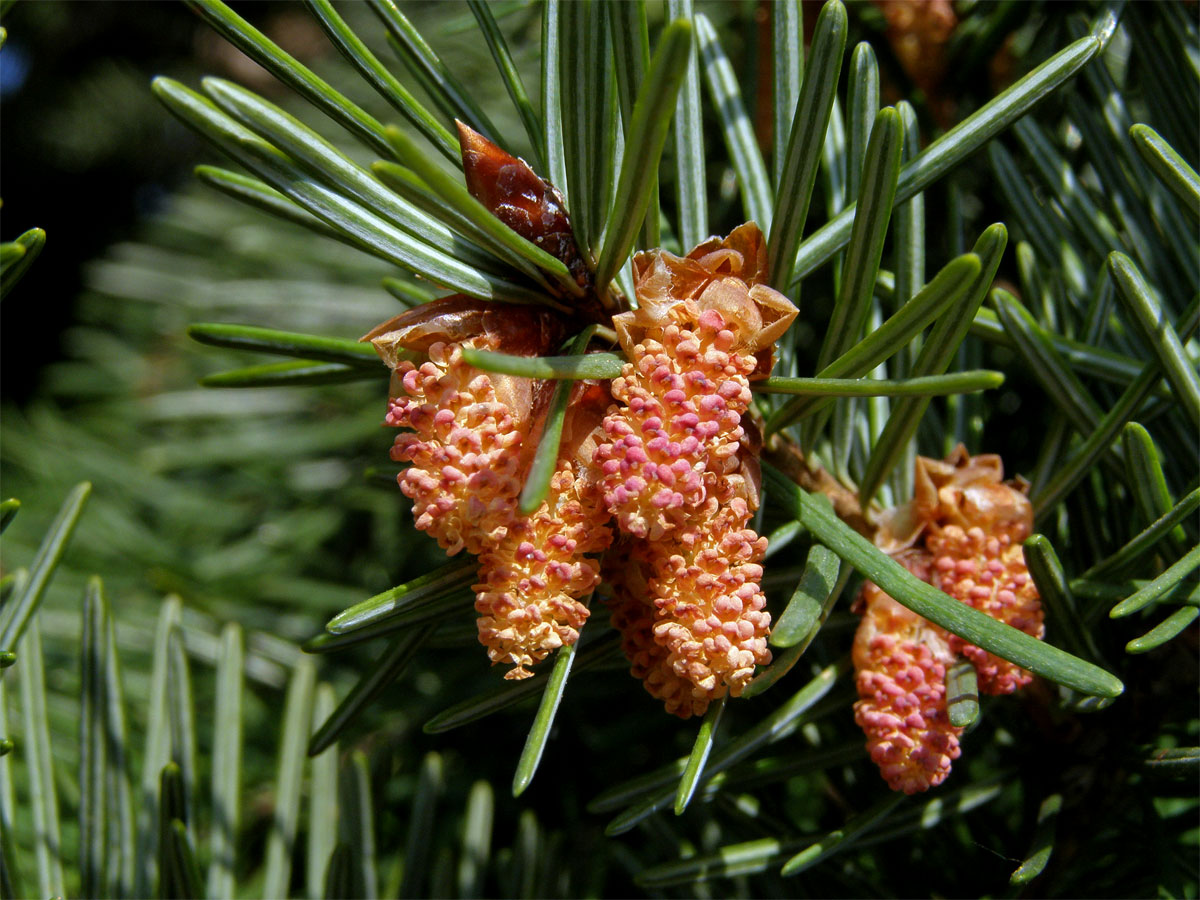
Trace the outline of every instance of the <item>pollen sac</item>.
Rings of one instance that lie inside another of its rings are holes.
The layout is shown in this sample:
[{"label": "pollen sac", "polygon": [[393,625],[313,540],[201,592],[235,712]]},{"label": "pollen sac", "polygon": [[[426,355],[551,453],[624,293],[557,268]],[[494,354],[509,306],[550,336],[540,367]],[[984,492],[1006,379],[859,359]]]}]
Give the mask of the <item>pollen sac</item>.
[{"label": "pollen sac", "polygon": [[[947,708],[946,672],[956,658],[943,631],[905,608],[871,582],[865,584],[856,604],[863,614],[854,641],[852,653],[859,698],[854,707],[855,719],[866,735],[868,753],[891,788],[911,795],[939,784],[949,775],[952,761],[960,756],[959,738],[963,729],[950,725]],[[919,576],[927,573],[930,558],[922,551],[909,551],[900,559]]]},{"label": "pollen sac", "polygon": [[767,268],[764,240],[756,225],[748,222],[723,239],[710,239],[683,258],[659,251],[637,255],[633,264],[639,309],[613,317],[613,324],[629,361],[610,386],[613,399],[593,456],[607,507],[622,534],[615,565],[605,565],[613,592],[613,616],[635,676],[674,714],[684,718],[703,713],[715,698],[740,695],[756,669],[771,659],[766,640],[771,622],[760,586],[766,541],[748,527],[759,494],[761,436],[748,415],[751,380],[770,373],[772,345],[794,319],[797,310],[785,297],[762,284]]},{"label": "pollen sac", "polygon": [[738,449],[744,435],[742,417],[751,404],[750,381],[764,364],[760,354],[789,326],[797,311],[786,298],[757,281],[765,275],[765,254],[757,227],[751,223],[740,227],[723,241],[708,241],[683,259],[661,251],[635,258],[638,309],[612,319],[629,361],[611,387],[616,404],[603,423],[608,440],[598,447],[595,459],[602,472],[606,503],[624,532],[653,542],[679,531],[687,522],[713,514],[716,505],[726,502],[727,477],[738,468]]},{"label": "pollen sac", "polygon": [[[401,488],[413,501],[416,524],[451,554],[464,549],[480,558],[477,600],[479,638],[493,662],[512,666],[505,678],[519,679],[555,649],[575,643],[589,614],[587,599],[602,579],[598,556],[619,540],[604,562],[613,616],[635,674],[670,712],[683,718],[704,713],[713,699],[741,695],[757,666],[767,663],[770,620],[761,586],[766,541],[748,526],[759,500],[761,435],[750,416],[750,380],[770,374],[772,344],[796,316],[795,306],[761,282],[767,271],[763,237],[752,223],[699,246],[685,259],[662,253],[642,254],[635,263],[640,308],[612,319],[629,361],[613,382],[582,381],[571,388],[553,479],[545,502],[530,517],[519,514],[518,498],[540,437],[553,387],[549,382],[486,373],[470,367],[465,350],[473,348],[536,356],[558,348],[569,324],[548,310],[448,297],[402,314],[366,335],[394,372],[387,424],[406,430],[395,439],[392,458],[412,465],[399,476]],[[470,190],[517,231],[568,259],[574,251],[546,235],[571,236],[559,196],[524,165],[461,128]]]},{"label": "pollen sac", "polygon": [[590,612],[583,601],[599,583],[599,564],[586,556],[604,551],[612,538],[597,492],[576,476],[571,462],[563,461],[554,475],[546,500],[531,516],[518,518],[508,528],[503,538],[480,556],[481,583],[476,585],[479,639],[493,662],[514,665],[505,678],[522,679],[532,675],[526,667],[537,663],[555,649],[575,643]]}]

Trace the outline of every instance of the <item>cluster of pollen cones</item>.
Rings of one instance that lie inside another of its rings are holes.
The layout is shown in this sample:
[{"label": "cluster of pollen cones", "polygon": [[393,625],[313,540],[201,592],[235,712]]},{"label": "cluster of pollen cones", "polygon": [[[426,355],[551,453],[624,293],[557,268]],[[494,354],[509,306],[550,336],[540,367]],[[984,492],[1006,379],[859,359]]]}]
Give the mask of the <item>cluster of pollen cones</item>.
[{"label": "cluster of pollen cones", "polygon": [[[945,461],[917,458],[915,496],[910,503],[887,512],[876,535],[876,543],[919,578],[972,607],[1039,639],[1044,635],[1043,615],[1037,590],[1027,570],[1021,544],[1032,530],[1033,514],[1023,486],[1003,482],[1000,458],[991,454],[970,458],[961,446]],[[852,648],[859,699],[854,717],[867,736],[867,750],[891,788],[911,794],[942,783],[961,751],[959,740],[963,729],[949,723],[946,673],[960,655],[975,666],[979,691],[988,694],[1010,694],[1031,681],[1031,674],[947,632],[905,608],[869,581],[855,604],[862,617]]]},{"label": "cluster of pollen cones", "polygon": [[797,313],[791,302],[767,286],[764,240],[751,223],[679,257],[661,251],[639,254],[633,262],[638,308],[610,319],[628,361],[618,379],[575,382],[567,408],[557,463],[545,501],[528,516],[519,511],[520,495],[546,420],[554,383],[479,371],[464,360],[465,348],[532,356],[556,353],[574,326],[554,309],[481,302],[458,296],[438,300],[396,317],[368,335],[394,373],[386,424],[400,428],[391,457],[410,465],[398,476],[402,492],[412,500],[416,525],[452,554],[465,549],[479,559],[478,634],[493,662],[509,664],[508,678],[522,678],[554,649],[574,643],[589,614],[588,599],[601,584],[634,672],[669,711],[683,717],[702,713],[714,698],[740,694],[757,666],[770,661],[767,639],[770,622],[760,585],[766,541],[748,527],[759,500],[758,431],[749,418],[750,380],[769,374],[772,346]]},{"label": "cluster of pollen cones", "polygon": [[[562,261],[573,283],[542,306],[485,302],[458,295],[432,301],[385,322],[366,336],[393,372],[386,424],[400,429],[391,458],[407,465],[397,480],[412,504],[416,524],[451,555],[464,550],[478,558],[478,634],[492,662],[511,666],[505,677],[519,680],[554,650],[577,642],[596,590],[604,597],[636,678],[677,717],[701,715],[716,698],[741,695],[759,665],[768,664],[770,619],[761,585],[766,541],[750,527],[759,499],[761,437],[752,415],[750,385],[771,373],[774,344],[798,314],[791,301],[767,285],[765,238],[753,222],[702,243],[683,258],[663,251],[641,252],[632,261],[637,308],[613,315],[614,297],[597,293],[591,269],[578,249],[561,194],[525,164],[459,124],[468,190],[508,227]],[[920,459],[913,502],[884,514],[875,540],[913,573],[965,603],[1040,638],[1043,616],[1020,549],[1033,521],[1024,492],[1003,481],[999,458],[958,453],[944,462]],[[911,793],[941,782],[959,753],[959,730],[948,723],[945,670],[961,655],[975,665],[982,691],[1007,694],[1028,681],[1029,674],[931,625],[868,583],[857,604],[863,616],[853,651],[860,700],[854,710],[872,756],[893,788]],[[482,371],[469,363],[472,350],[530,357],[559,354],[566,339],[590,323],[609,327],[626,359],[619,378],[572,382],[550,485],[538,509],[522,511],[521,492],[547,428],[555,382]]]}]

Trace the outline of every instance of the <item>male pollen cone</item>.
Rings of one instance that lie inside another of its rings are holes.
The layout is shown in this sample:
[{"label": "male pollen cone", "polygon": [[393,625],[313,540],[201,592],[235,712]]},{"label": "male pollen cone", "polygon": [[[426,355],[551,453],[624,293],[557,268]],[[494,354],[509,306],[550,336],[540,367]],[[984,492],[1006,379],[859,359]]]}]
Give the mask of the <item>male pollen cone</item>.
[{"label": "male pollen cone", "polygon": [[[858,602],[862,607],[862,619],[856,633],[852,653],[859,698],[854,707],[856,721],[866,735],[869,754],[892,789],[911,795],[942,783],[949,774],[952,761],[960,756],[959,737],[963,731],[949,723],[946,693],[946,671],[955,659],[943,632],[905,608],[871,582],[865,583]],[[909,550],[899,560],[920,577],[929,566],[926,553]]]},{"label": "male pollen cone", "polygon": [[546,499],[532,515],[515,519],[500,542],[480,555],[480,583],[476,584],[479,638],[493,662],[514,665],[504,677],[516,680],[531,676],[528,668],[559,647],[574,644],[590,612],[585,601],[600,582],[600,564],[594,556],[606,550],[613,539],[609,519],[588,465],[603,409],[604,395],[589,383],[575,385],[564,423],[557,464]]},{"label": "male pollen cone", "polygon": [[593,491],[576,478],[573,463],[564,460],[553,476],[547,498],[533,515],[516,519],[502,540],[480,556],[481,583],[476,585],[479,637],[493,662],[515,665],[504,677],[517,680],[532,675],[525,667],[536,663],[561,646],[574,644],[590,612],[580,598],[588,596],[599,583],[599,563],[586,555],[604,551],[612,539],[607,516]]},{"label": "male pollen cone", "polygon": [[[1044,613],[1036,587],[1028,572],[1021,543],[1032,533],[1033,509],[1025,494],[1026,484],[1004,482],[1001,458],[994,455],[969,456],[961,446],[944,462],[918,458],[916,504],[929,522],[924,544],[934,558],[931,583],[959,601],[1041,640],[1044,635]],[[1031,682],[1031,673],[950,634],[951,649],[971,660],[977,670],[979,690],[987,694],[1009,694]]]},{"label": "male pollen cone", "polygon": [[[463,361],[463,347],[497,350],[518,355],[537,355],[562,341],[563,326],[557,317],[542,308],[489,303],[455,295],[427,303],[381,325],[367,335],[383,359],[393,366],[395,388],[384,423],[409,430],[397,435],[391,453],[393,460],[412,464],[397,477],[402,491],[413,500],[415,526],[433,536],[450,555],[465,548],[474,555],[502,540],[517,513],[517,500],[532,451],[523,438],[544,408],[549,396],[542,383],[479,371]],[[400,350],[421,352],[428,358],[418,366],[401,356]]]},{"label": "male pollen cone", "polygon": [[714,698],[740,695],[757,666],[771,660],[766,641],[770,622],[760,584],[766,541],[747,526],[758,500],[757,431],[747,417],[751,379],[769,374],[772,346],[798,312],[784,296],[760,283],[767,270],[764,242],[757,226],[748,222],[722,240],[710,239],[682,258],[661,251],[639,254],[633,263],[639,308],[612,320],[629,361],[612,385],[613,404],[603,422],[605,438],[595,451],[606,505],[627,537],[619,546],[619,564],[612,568],[614,624],[622,631],[625,651],[649,692],[664,701],[668,711],[685,718],[703,712]]},{"label": "male pollen cone", "polygon": [[698,687],[686,677],[676,673],[668,658],[670,651],[656,641],[654,629],[657,608],[648,599],[649,544],[627,536],[620,539],[604,557],[603,577],[612,597],[606,601],[611,611],[611,625],[621,634],[623,651],[631,664],[631,674],[641,681],[647,693],[664,703],[667,712],[685,719],[695,715],[703,715],[712,699],[711,692]]},{"label": "male pollen cone", "polygon": [[649,585],[657,612],[653,639],[668,651],[667,662],[675,672],[688,680],[711,701],[728,693],[739,697],[758,666],[771,662],[767,641],[771,621],[760,586],[763,571],[760,564],[768,542],[747,526],[750,516],[746,501],[738,496],[726,507],[686,530],[678,541],[668,541],[654,547]]}]

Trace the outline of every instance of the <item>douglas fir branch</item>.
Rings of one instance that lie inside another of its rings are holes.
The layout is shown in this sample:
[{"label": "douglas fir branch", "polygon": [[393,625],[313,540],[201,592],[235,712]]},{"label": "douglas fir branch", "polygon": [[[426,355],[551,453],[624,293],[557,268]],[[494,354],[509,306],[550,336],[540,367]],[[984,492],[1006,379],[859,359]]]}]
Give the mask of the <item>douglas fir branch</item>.
[{"label": "douglas fir branch", "polygon": [[[381,325],[366,336],[394,372],[385,424],[400,429],[391,458],[408,465],[397,478],[420,528],[452,555],[464,550],[478,557],[478,635],[492,662],[510,666],[505,678],[522,679],[554,650],[577,642],[595,592],[609,608],[634,676],[675,716],[702,715],[715,699],[740,696],[760,666],[770,663],[770,617],[761,585],[767,540],[751,527],[760,499],[761,438],[750,385],[771,375],[775,343],[798,316],[796,306],[769,284],[764,236],[753,222],[700,244],[683,258],[661,250],[638,253],[632,261],[636,308],[613,290],[597,297],[593,273],[576,246],[562,196],[523,163],[461,125],[465,176],[471,193],[514,230],[564,261],[583,297],[544,306],[502,304],[453,295],[419,306]],[[1037,593],[1025,567],[1021,543],[1032,531],[1032,511],[1021,484],[1004,483],[998,456],[969,457],[961,448],[944,462],[919,458],[913,501],[876,517],[875,542],[914,574],[962,602],[1040,639],[1044,628]],[[961,655],[972,663],[983,693],[1011,693],[1032,676],[913,614],[868,581],[854,607],[863,617],[852,648],[860,698],[853,712],[883,777],[894,790],[913,793],[941,783],[960,752],[961,733],[948,717],[947,672]],[[483,371],[466,362],[464,349],[527,357],[553,355],[587,325],[604,326],[626,358],[619,377],[571,383],[553,472],[542,504],[525,515],[519,499],[550,418],[555,382]]]}]

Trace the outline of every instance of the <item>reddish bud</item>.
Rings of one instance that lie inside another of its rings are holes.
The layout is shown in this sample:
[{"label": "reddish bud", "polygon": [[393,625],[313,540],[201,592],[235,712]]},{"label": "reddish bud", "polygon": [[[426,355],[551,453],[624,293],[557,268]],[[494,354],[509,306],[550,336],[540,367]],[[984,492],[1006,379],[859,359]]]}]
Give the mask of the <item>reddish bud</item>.
[{"label": "reddish bud", "polygon": [[470,193],[512,230],[564,263],[579,286],[589,290],[593,285],[592,273],[579,251],[563,197],[550,182],[538,176],[526,162],[509,154],[460,121],[457,121],[466,184]]}]

